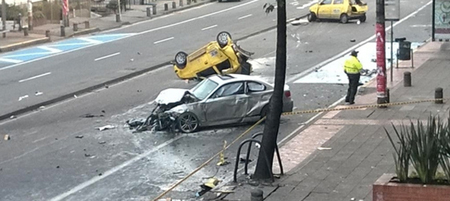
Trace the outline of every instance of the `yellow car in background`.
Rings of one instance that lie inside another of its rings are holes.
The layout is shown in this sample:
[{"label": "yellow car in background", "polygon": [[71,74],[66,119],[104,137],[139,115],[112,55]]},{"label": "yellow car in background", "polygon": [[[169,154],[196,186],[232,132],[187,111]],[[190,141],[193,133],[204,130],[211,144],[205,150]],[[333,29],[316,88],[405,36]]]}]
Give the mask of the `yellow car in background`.
[{"label": "yellow car in background", "polygon": [[233,43],[231,36],[228,32],[222,31],[217,36],[217,40],[211,42],[199,49],[188,55],[188,54],[182,51],[178,52],[175,56],[174,65],[174,70],[177,76],[181,79],[189,79],[206,77],[213,74],[226,74],[237,73],[249,75],[251,71],[251,64],[247,62],[248,59],[253,53],[243,50],[237,45]]},{"label": "yellow car in background", "polygon": [[310,12],[308,16],[308,21],[312,22],[320,19],[334,19],[338,20],[342,23],[346,23],[350,20],[359,19],[361,23],[366,21],[366,13],[368,9],[367,3],[360,0],[321,0],[316,4],[309,8]]}]

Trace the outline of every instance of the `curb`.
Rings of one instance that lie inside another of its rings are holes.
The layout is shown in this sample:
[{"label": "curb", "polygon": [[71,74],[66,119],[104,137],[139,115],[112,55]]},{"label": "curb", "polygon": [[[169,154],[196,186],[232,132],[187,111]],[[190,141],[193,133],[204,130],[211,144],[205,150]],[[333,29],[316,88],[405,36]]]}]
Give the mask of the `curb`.
[{"label": "curb", "polygon": [[0,47],[0,52],[5,52],[15,50],[21,48],[38,44],[46,43],[51,41],[50,38],[46,37],[42,38],[40,38],[27,41],[3,46]]}]

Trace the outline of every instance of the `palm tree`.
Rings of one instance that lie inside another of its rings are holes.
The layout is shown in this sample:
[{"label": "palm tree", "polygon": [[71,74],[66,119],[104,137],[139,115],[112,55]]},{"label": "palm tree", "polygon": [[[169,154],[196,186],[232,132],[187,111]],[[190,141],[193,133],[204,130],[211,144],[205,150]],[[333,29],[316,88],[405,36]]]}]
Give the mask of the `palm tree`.
[{"label": "palm tree", "polygon": [[[255,172],[252,179],[261,180],[266,180],[272,178],[270,177],[272,170],[273,160],[277,139],[279,129],[280,119],[282,112],[283,101],[285,80],[286,68],[286,13],[285,0],[277,0],[277,39],[275,80],[274,85],[274,89],[272,97],[269,103],[269,111],[266,118],[261,145],[261,149],[260,149]],[[274,5],[264,6],[266,13],[273,11]],[[268,162],[266,160],[264,154],[267,154]]]}]

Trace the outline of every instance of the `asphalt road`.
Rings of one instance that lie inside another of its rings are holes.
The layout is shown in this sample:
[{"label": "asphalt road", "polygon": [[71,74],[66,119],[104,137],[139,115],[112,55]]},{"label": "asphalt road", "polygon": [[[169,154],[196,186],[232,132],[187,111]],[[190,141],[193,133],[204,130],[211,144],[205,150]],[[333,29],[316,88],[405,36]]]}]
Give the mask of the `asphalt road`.
[{"label": "asphalt road", "polygon": [[[134,134],[125,126],[125,121],[134,118],[145,118],[152,106],[151,102],[160,90],[170,87],[190,88],[195,82],[187,83],[176,78],[169,65],[159,69],[116,85],[109,86],[88,94],[50,106],[18,118],[6,121],[0,123],[1,132],[11,136],[11,141],[0,141],[0,200],[144,200],[153,198],[202,164],[221,149],[224,140],[230,143],[251,125],[237,125],[203,129],[199,132],[191,134],[175,134],[146,132]],[[367,23],[340,24],[335,22],[320,22],[288,27],[288,72],[287,77],[297,109],[311,109],[327,107],[344,97],[346,87],[342,84],[316,83],[293,83],[307,73],[320,69],[321,62],[337,57],[341,57],[360,43],[373,41],[375,17],[373,8],[368,16]],[[168,42],[155,50],[151,50],[141,41],[147,37],[143,34],[78,50],[3,70],[2,74],[11,71],[19,74],[55,65],[68,66],[64,59],[70,59],[80,69],[76,70],[60,69],[59,80],[69,83],[70,78],[81,72],[95,76],[88,79],[78,74],[78,84],[71,83],[68,88],[61,86],[47,77],[41,81],[44,86],[59,88],[59,92],[66,92],[83,86],[87,86],[143,67],[137,64],[156,65],[159,59],[170,58],[180,49],[178,44]],[[238,42],[244,47],[256,53],[254,59],[255,75],[271,80],[274,68],[273,61],[276,31],[267,31]],[[172,192],[171,196],[181,198],[192,197],[206,177],[215,175],[221,179],[230,180],[238,145],[233,145],[225,154],[233,164],[217,168],[215,160]],[[431,13],[431,5],[394,27],[396,37],[407,37],[410,41],[421,42],[429,38]],[[316,114],[282,117],[279,140],[296,133]],[[186,50],[194,49],[203,43],[207,35],[181,34],[177,32],[174,36],[185,37]],[[102,60],[102,65],[91,61],[117,51],[112,46],[126,47],[136,44],[136,49]],[[244,1],[240,3],[228,3],[197,8],[194,13],[211,12],[211,7],[231,6],[245,4],[252,1]],[[427,2],[421,2],[414,5],[402,4],[402,16],[407,16]],[[115,33],[137,33],[139,26],[130,27],[113,31]],[[243,30],[229,30],[233,35],[244,37]],[[112,124],[115,128],[103,131],[96,128]],[[37,87],[38,83],[34,83],[22,88],[35,91],[33,87]],[[151,51],[163,53],[159,56],[149,57]],[[226,12],[229,16],[239,16],[229,12],[240,9],[234,9]],[[196,28],[209,27],[204,23],[200,23]],[[85,114],[94,114],[95,118],[85,118]],[[15,80],[22,80],[25,76],[16,75]],[[215,38],[216,31],[211,30],[210,37]],[[263,126],[257,126],[254,132],[261,131]],[[138,50],[144,58],[137,58]],[[109,73],[104,71],[118,67]],[[185,11],[186,16],[193,13]],[[264,24],[260,19],[257,24]],[[353,38],[357,42],[349,42]],[[260,5],[253,7],[260,9]],[[255,152],[251,158],[255,159]]]}]

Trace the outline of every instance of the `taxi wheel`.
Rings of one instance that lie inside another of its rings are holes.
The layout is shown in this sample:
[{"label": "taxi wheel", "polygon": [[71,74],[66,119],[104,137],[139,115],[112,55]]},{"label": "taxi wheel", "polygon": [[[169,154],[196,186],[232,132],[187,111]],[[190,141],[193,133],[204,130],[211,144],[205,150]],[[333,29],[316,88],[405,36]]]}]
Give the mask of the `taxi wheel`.
[{"label": "taxi wheel", "polygon": [[177,124],[179,129],[184,133],[189,133],[193,132],[197,130],[199,126],[199,121],[197,117],[192,113],[191,112],[187,112],[182,114],[177,118]]},{"label": "taxi wheel", "polygon": [[364,13],[364,15],[360,17],[360,22],[362,22],[362,23],[366,21],[366,16]]},{"label": "taxi wheel", "polygon": [[186,53],[182,51],[178,52],[175,56],[175,64],[176,64],[178,68],[182,69],[186,66],[187,62],[187,55],[188,57],[187,53]]},{"label": "taxi wheel", "polygon": [[247,62],[245,62],[241,64],[241,74],[248,75],[250,75],[251,71],[251,64]]},{"label": "taxi wheel", "polygon": [[309,22],[316,21],[317,19],[317,17],[315,13],[311,12],[307,17],[307,18]]},{"label": "taxi wheel", "polygon": [[225,47],[227,44],[228,46],[229,40],[231,40],[231,36],[230,33],[226,32],[227,31],[224,31],[220,32],[217,36],[217,41],[221,48]]},{"label": "taxi wheel", "polygon": [[348,15],[344,13],[345,14],[341,14],[340,18],[340,22],[344,24],[348,22]]}]

